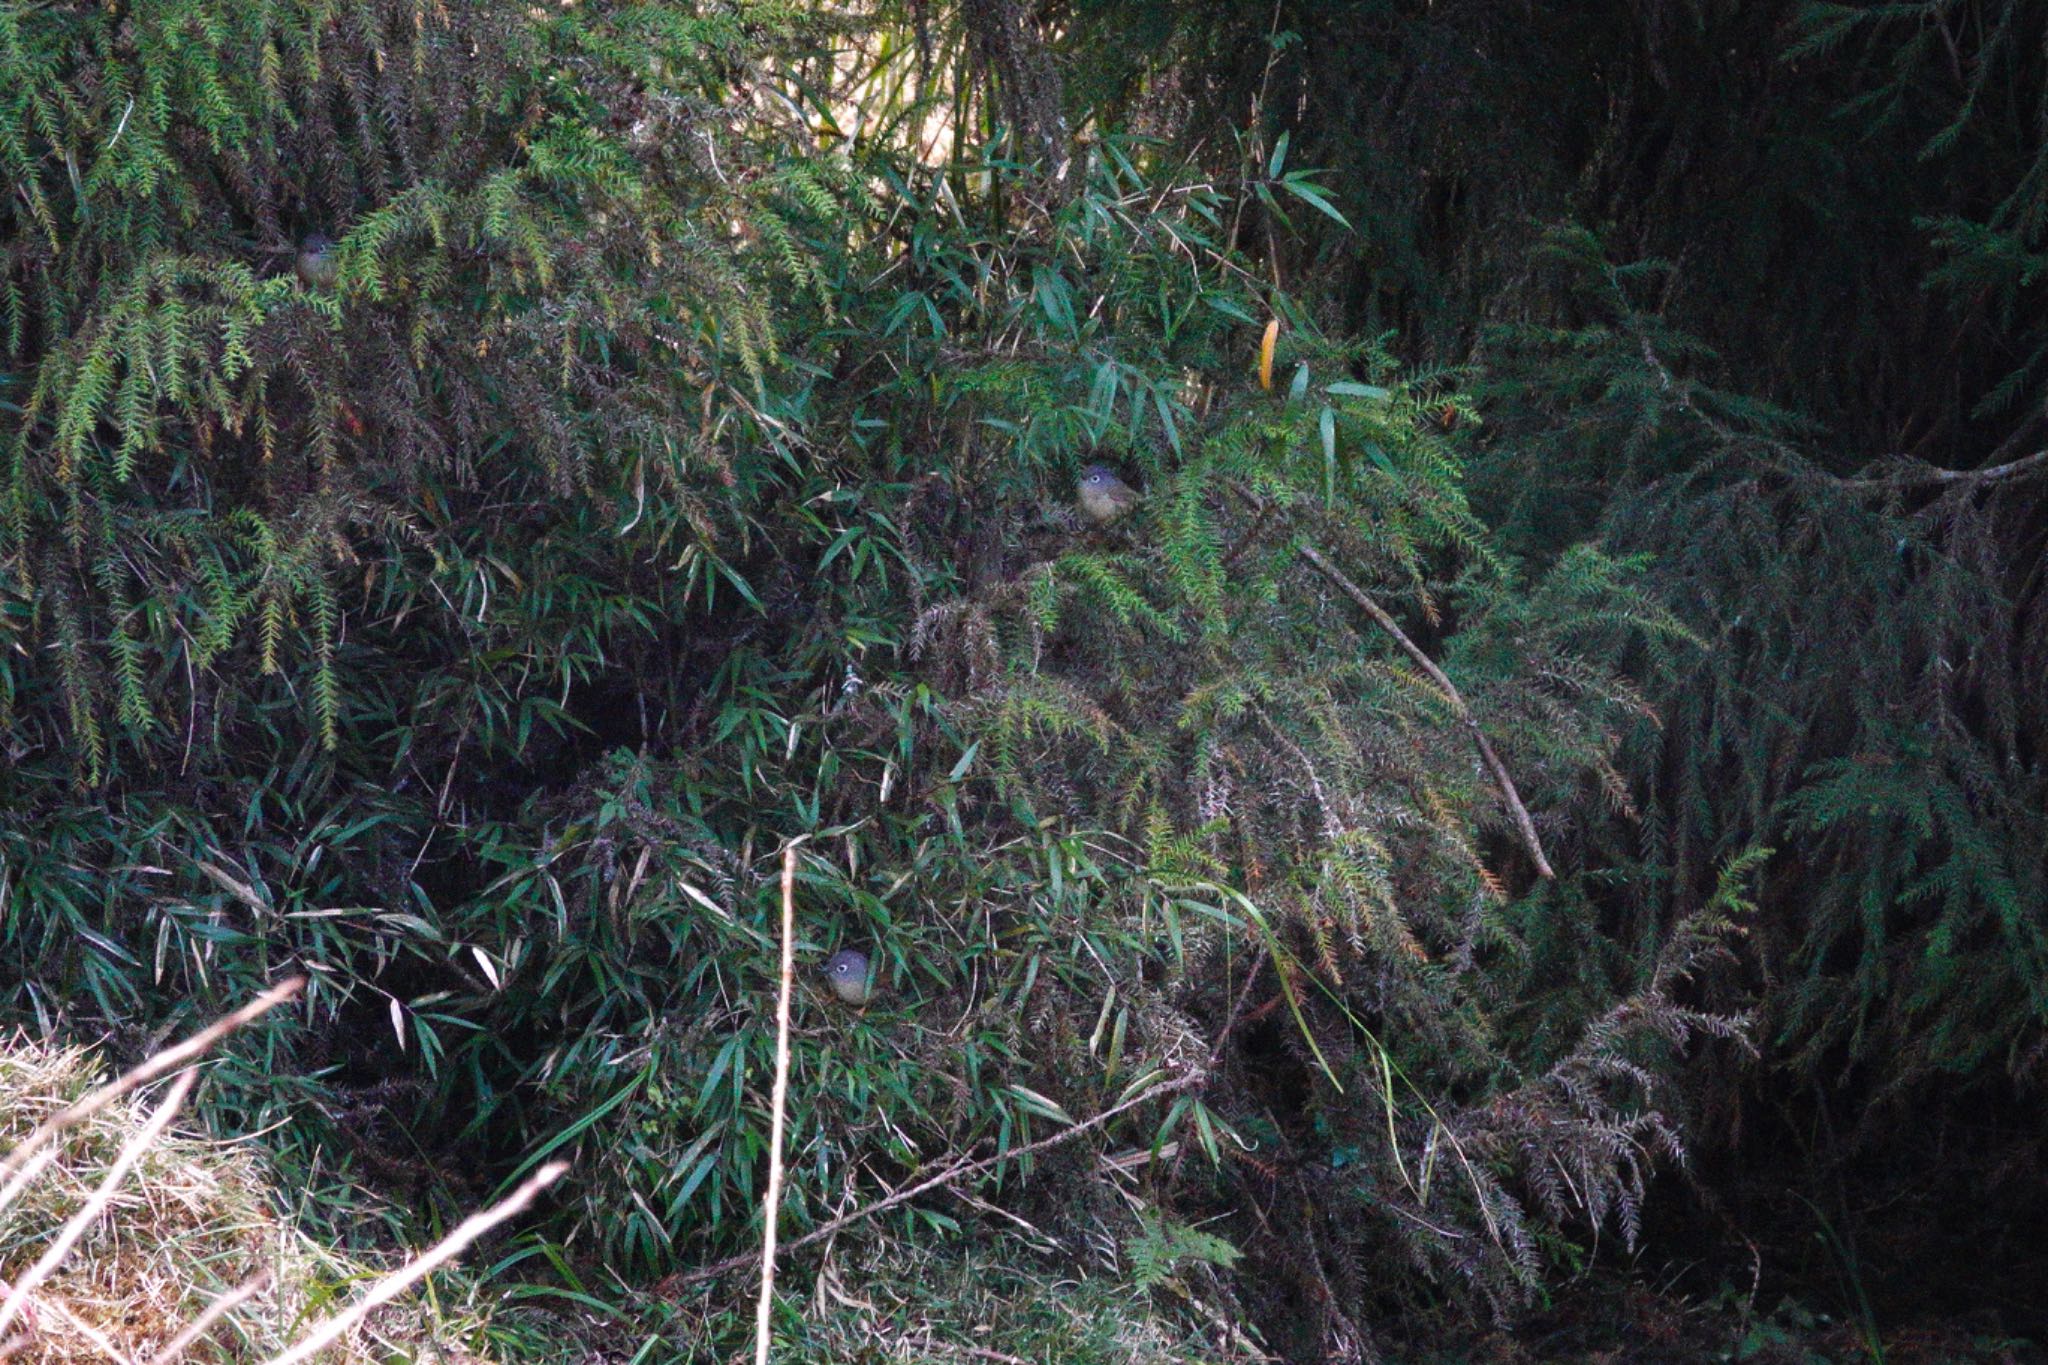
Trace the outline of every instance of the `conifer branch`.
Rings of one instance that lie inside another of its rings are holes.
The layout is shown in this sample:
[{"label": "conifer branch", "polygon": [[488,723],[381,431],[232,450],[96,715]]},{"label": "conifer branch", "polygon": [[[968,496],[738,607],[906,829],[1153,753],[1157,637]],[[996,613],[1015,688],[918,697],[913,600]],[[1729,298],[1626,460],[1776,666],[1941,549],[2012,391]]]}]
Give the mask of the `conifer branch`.
[{"label": "conifer branch", "polygon": [[1510,809],[1539,875],[1549,881],[1556,876],[1544,853],[1535,826],[1502,760],[1451,680],[1403,630],[1390,614],[1310,544],[1297,546],[1298,554],[1363,610],[1392,637],[1442,691],[1472,735],[1481,756],[1494,777]]},{"label": "conifer branch", "polygon": [[[1481,756],[1500,789],[1538,873],[1545,880],[1555,880],[1555,873],[1543,850],[1532,819],[1509,772],[1454,683],[1376,601],[1313,546],[1305,543],[1296,547],[1299,556],[1367,613],[1436,684],[1471,734]],[[1263,516],[1270,505],[1253,491],[1233,481],[1228,487]]]},{"label": "conifer branch", "polygon": [[1758,443],[1793,464],[1785,473],[1818,474],[1826,482],[1848,493],[1882,492],[1895,493],[1916,487],[1948,485],[1970,488],[2026,475],[2048,465],[2048,448],[1991,467],[1963,470],[1927,466],[1882,476],[1848,477],[1825,474],[1811,468],[1811,461],[1788,442],[1759,434],[1739,432],[1693,401],[1694,381],[1677,376],[1666,364],[1632,315],[1625,320],[1637,339],[1643,360],[1656,374],[1661,388],[1669,393],[1677,406],[1700,422],[1717,438],[1732,447],[1748,442]]}]

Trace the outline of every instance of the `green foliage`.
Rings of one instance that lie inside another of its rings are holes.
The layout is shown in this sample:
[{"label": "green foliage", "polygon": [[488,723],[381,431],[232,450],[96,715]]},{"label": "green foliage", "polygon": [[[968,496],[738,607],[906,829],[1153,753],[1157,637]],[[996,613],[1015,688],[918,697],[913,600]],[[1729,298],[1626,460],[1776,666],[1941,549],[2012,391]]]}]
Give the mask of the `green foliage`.
[{"label": "green foliage", "polygon": [[[303,1016],[255,1031],[219,1067],[215,1116],[274,1139],[292,1175],[321,1190],[335,1162],[444,1218],[555,1153],[575,1159],[557,1204],[501,1260],[537,1304],[609,1302],[756,1240],[764,1175],[779,850],[800,840],[799,947],[806,965],[853,944],[875,959],[880,997],[853,1014],[805,978],[796,1009],[785,1230],[795,1237],[963,1154],[1014,1155],[955,1200],[908,1201],[846,1235],[878,1250],[949,1240],[991,1201],[1060,1245],[1130,1246],[1135,1280],[1276,1330],[1309,1301],[1300,1350],[1370,1348],[1366,1307],[1421,1299],[1505,1317],[1610,1224],[1633,1244],[1651,1163],[1684,1150],[1664,1086],[1689,1040],[1739,1034],[1734,1014],[1679,999],[1732,924],[1733,889],[1678,893],[1656,929],[1617,941],[1582,882],[1539,886],[1458,704],[1298,553],[1311,545],[1364,585],[1441,664],[1519,782],[1546,844],[1629,805],[1615,759],[1649,706],[1623,666],[1694,667],[1696,636],[1643,588],[1644,561],[1580,546],[1531,575],[1473,510],[1456,375],[1405,367],[1255,270],[1241,226],[1351,216],[1277,143],[1223,184],[1146,140],[1099,135],[1059,181],[959,143],[945,166],[919,159],[902,121],[824,153],[802,111],[838,78],[828,31],[782,6],[224,6],[164,0],[151,8],[10,10],[0,35],[8,322],[0,680],[13,761],[0,774],[0,917],[16,1017],[141,1047],[289,968],[313,975]],[[1109,459],[1144,492],[1131,518],[1092,530],[1069,507],[1076,473]],[[631,1324],[695,1349],[733,1326],[637,1302]],[[340,241],[332,289],[289,275],[292,242],[317,227]],[[1281,324],[1271,391],[1254,376],[1266,322]],[[1535,969],[1580,946],[1566,994]],[[1127,1103],[1070,1143],[1034,1146]]]},{"label": "green foliage", "polygon": [[[956,443],[911,499],[906,558],[944,593],[916,618],[911,647],[965,731],[989,736],[974,787],[1055,818],[1107,821],[1128,840],[1137,884],[1121,894],[1133,933],[1156,935],[1178,985],[1145,1031],[1161,1057],[1190,1054],[1212,1033],[1221,1084],[1169,1108],[1149,1140],[1194,1182],[1177,1197],[1227,1201],[1242,1184],[1301,1213],[1288,1237],[1248,1220],[1231,1228],[1275,1302],[1248,1304],[1255,1319],[1275,1321],[1280,1297],[1335,1305],[1310,1331],[1369,1340],[1345,1307],[1404,1258],[1448,1292],[1507,1313],[1543,1274],[1536,1227],[1617,1216],[1632,1239],[1646,1171],[1635,1153],[1680,1150],[1676,1129],[1654,1106],[1670,1044],[1733,1024],[1671,1000],[1700,946],[1728,928],[1713,911],[1581,996],[1560,1054],[1541,1056],[1494,1022],[1499,1003],[1531,991],[1529,915],[1508,914],[1517,867],[1511,825],[1443,694],[1294,553],[1311,542],[1354,568],[1442,652],[1481,723],[1552,809],[1613,799],[1612,751],[1645,704],[1608,664],[1633,649],[1690,650],[1688,633],[1631,583],[1631,568],[1582,548],[1533,588],[1521,582],[1467,506],[1458,451],[1443,433],[1441,381],[1404,377],[1377,347],[1325,340],[1283,296],[1253,284],[1207,232],[1235,211],[1199,190],[1145,194],[1153,214],[1106,238],[1097,229],[1135,189],[1115,147],[1085,188],[1009,252],[1062,263],[1056,291],[1044,269],[978,277],[979,248],[912,226],[920,250],[898,287],[933,304],[935,325],[889,333],[901,352],[892,402]],[[1075,469],[1109,450],[1146,492],[1141,511],[1108,531],[1087,532],[1064,506]],[[1271,394],[1248,374],[1262,314],[1292,320]],[[1060,1014],[1102,1021],[1141,980],[1117,973]],[[1046,1069],[1071,1081],[1055,1098],[1074,1115],[1116,1099],[1108,1087],[1084,1105],[1069,1090],[1102,1064],[1078,1058]],[[1276,1022],[1234,1033],[1249,996]],[[1583,922],[1582,892],[1565,889],[1553,912]],[[1016,479],[1042,469],[1037,499],[1005,496]],[[1209,1181],[1193,1181],[1194,1157],[1219,1167]],[[922,221],[945,223],[951,208],[937,200]]]},{"label": "green foliage", "polygon": [[[462,1130],[429,1124],[402,1138],[413,1104],[459,1092],[486,1122],[540,1058],[528,1042],[485,1033],[476,1005],[548,955],[512,916],[525,885],[489,880],[566,837],[518,821],[521,791],[580,765],[598,690],[689,657],[687,619],[742,578],[752,508],[776,496],[791,396],[765,396],[784,296],[822,289],[843,201],[867,202],[843,161],[795,158],[803,136],[770,106],[743,120],[732,110],[767,53],[800,54],[814,27],[786,7],[523,9],[160,4],[114,12],[68,4],[7,13],[0,47],[10,368],[0,376],[7,640],[0,676],[10,760],[0,772],[0,894],[17,1008],[48,1032],[99,1021],[138,1043],[210,1013],[286,967],[313,971],[306,1029],[266,1033],[225,1066],[223,1118],[254,1128],[297,1113],[295,1162],[313,1161],[315,1140],[387,1181],[438,1183],[447,1172],[423,1149]],[[340,239],[332,289],[292,278],[293,242],[315,228]],[[544,982],[582,984],[573,950]]]},{"label": "green foliage", "polygon": [[1538,465],[1577,470],[1579,486],[1635,490],[1601,495],[1610,544],[1649,557],[1651,581],[1710,649],[1642,658],[1660,726],[1633,737],[1629,763],[1647,827],[1622,841],[1668,867],[1675,887],[1696,886],[1714,864],[1761,836],[1784,850],[1765,881],[1765,899],[1797,898],[1764,943],[1785,984],[1772,1003],[1773,1030],[1800,1071],[1821,1075],[1845,1058],[1874,1066],[1883,1090],[1901,1094],[1937,1073],[1984,1077],[2031,1048],[2048,1018],[2040,988],[2048,939],[2032,910],[2047,886],[2036,717],[2021,699],[2038,668],[2039,636],[2009,588],[2019,570],[2008,559],[2037,498],[2024,482],[1941,477],[1905,460],[1878,465],[1869,479],[1832,479],[1795,443],[1810,434],[1787,415],[1688,377],[1709,355],[1638,304],[1590,236],[1566,233],[1560,259],[1585,280],[1590,325],[1570,332],[1501,328],[1496,393],[1536,430],[1488,465],[1528,538],[1561,530],[1551,509],[1518,493]]},{"label": "green foliage", "polygon": [[1165,1281],[1181,1263],[1192,1261],[1228,1268],[1240,1259],[1241,1253],[1225,1239],[1159,1217],[1140,1215],[1139,1230],[1125,1245],[1124,1250],[1130,1264],[1133,1281],[1140,1289],[1149,1289]]},{"label": "green foliage", "polygon": [[[2041,262],[2048,215],[2048,78],[2041,8],[2008,1],[1866,5],[1182,5],[1105,0],[1077,5],[1067,35],[1078,98],[1168,130],[1226,184],[1267,174],[1273,152],[1322,166],[1353,233],[1306,214],[1265,242],[1267,273],[1321,299],[1332,329],[1388,330],[1395,354],[1442,367],[1477,401],[1444,414],[1460,430],[1481,414],[1465,485],[1503,560],[1563,567],[1591,536],[1612,560],[1637,567],[1652,629],[1614,646],[1637,717],[1611,762],[1573,801],[1553,785],[1552,861],[1585,869],[1584,900],[1518,923],[1559,992],[1515,1006],[1512,1029],[1538,1052],[1560,1056],[1616,974],[1640,968],[1747,848],[1778,850],[1755,869],[1753,945],[1768,1069],[1703,1085],[1690,1096],[1735,1153],[1732,1184],[1811,1185],[1891,1227],[1861,1239],[1895,1258],[1870,1274],[1887,1301],[1924,1288],[1945,1315],[1978,1284],[1930,1287],[1924,1228],[2002,1227],[2038,1181],[1977,1185],[1966,1173],[2028,1169],[2021,1145],[1984,1114],[2018,1114],[2012,1135],[2040,1126],[2047,743],[2038,702],[2048,637],[2041,570],[2048,470]],[[1797,1261],[1811,1230],[1791,1208],[1736,1254]],[[1471,667],[1486,627],[1448,642]],[[1260,240],[1270,208],[1251,207],[1240,240]],[[1701,996],[1729,1002],[1731,985],[1708,980]]]},{"label": "green foliage", "polygon": [[[88,786],[121,762],[159,765],[192,735],[217,658],[253,645],[269,695],[297,691],[330,750],[342,741],[336,634],[344,612],[410,611],[412,571],[377,582],[409,555],[429,558],[437,584],[418,610],[471,620],[456,600],[517,565],[540,506],[574,490],[612,502],[653,482],[686,542],[708,531],[710,493],[736,476],[712,433],[684,439],[709,396],[757,387],[777,348],[766,281],[817,282],[792,227],[817,219],[829,166],[734,185],[715,171],[718,142],[736,159],[751,142],[713,104],[756,28],[789,33],[789,17],[763,6],[694,18],[648,6],[552,17],[460,6],[431,15],[311,4],[228,11],[168,3],[115,14],[59,5],[9,16],[0,143],[13,178],[5,258],[12,352],[24,361],[5,429],[4,554],[14,590],[33,603],[103,600],[115,625],[102,634],[61,606],[62,629],[101,637],[67,652],[64,731],[31,734],[30,749],[69,753]],[[316,228],[340,238],[334,291],[305,288],[288,273],[293,241]],[[337,596],[345,569],[369,561],[360,593]],[[191,696],[185,725],[162,700],[177,685]],[[82,84],[75,61],[88,52],[105,70]]]}]

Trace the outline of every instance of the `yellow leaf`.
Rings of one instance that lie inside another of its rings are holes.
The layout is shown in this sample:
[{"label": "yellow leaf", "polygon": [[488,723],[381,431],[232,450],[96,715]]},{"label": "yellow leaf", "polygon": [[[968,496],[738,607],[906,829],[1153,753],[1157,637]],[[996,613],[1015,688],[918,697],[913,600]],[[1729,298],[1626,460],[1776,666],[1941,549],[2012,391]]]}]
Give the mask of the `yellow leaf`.
[{"label": "yellow leaf", "polygon": [[1279,320],[1275,318],[1269,321],[1264,331],[1260,348],[1258,368],[1260,386],[1262,390],[1271,391],[1272,365],[1279,329]]}]

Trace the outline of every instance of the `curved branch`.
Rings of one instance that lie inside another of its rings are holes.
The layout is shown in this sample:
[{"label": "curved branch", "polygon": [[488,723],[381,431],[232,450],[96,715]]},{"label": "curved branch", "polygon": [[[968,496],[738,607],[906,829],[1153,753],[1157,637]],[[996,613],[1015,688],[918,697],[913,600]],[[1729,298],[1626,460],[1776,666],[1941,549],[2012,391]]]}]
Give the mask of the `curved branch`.
[{"label": "curved branch", "polygon": [[1481,756],[1500,789],[1540,877],[1554,881],[1555,874],[1544,853],[1532,819],[1500,757],[1452,681],[1404,631],[1390,614],[1310,544],[1297,546],[1299,555],[1362,609],[1410,656],[1441,690],[1471,734]]},{"label": "curved branch", "polygon": [[[1749,442],[1764,445],[1778,455],[1795,463],[1797,472],[1818,477],[1846,492],[1895,492],[1916,487],[1943,485],[1973,487],[2027,474],[2048,464],[2048,449],[1985,468],[1962,470],[1933,467],[1881,476],[1845,477],[1825,473],[1786,441],[1759,434],[1738,432],[1693,401],[1694,382],[1676,375],[1657,352],[1646,333],[1630,318],[1624,321],[1637,338],[1643,359],[1658,375],[1661,388],[1672,394],[1676,406],[1696,419],[1716,437],[1730,446]],[[2017,442],[2010,439],[1992,453],[1994,457]],[[2025,435],[2025,425],[2014,436]]]}]

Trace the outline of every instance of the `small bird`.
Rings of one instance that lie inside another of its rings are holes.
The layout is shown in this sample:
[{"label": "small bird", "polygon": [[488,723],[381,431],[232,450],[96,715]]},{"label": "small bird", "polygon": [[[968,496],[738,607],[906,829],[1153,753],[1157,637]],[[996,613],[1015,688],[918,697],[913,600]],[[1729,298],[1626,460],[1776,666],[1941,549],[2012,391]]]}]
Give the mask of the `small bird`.
[{"label": "small bird", "polygon": [[338,260],[336,256],[336,243],[322,233],[312,232],[301,239],[295,261],[295,272],[306,286],[316,288],[328,288],[334,285],[338,277]]},{"label": "small bird", "polygon": [[853,949],[840,949],[829,958],[823,969],[834,992],[842,1002],[855,1007],[865,1006],[873,994],[869,980],[869,960],[865,954]]},{"label": "small bird", "polygon": [[1107,526],[1128,513],[1136,506],[1140,495],[1105,465],[1092,463],[1083,470],[1077,489],[1078,506],[1084,515],[1097,526]]}]

